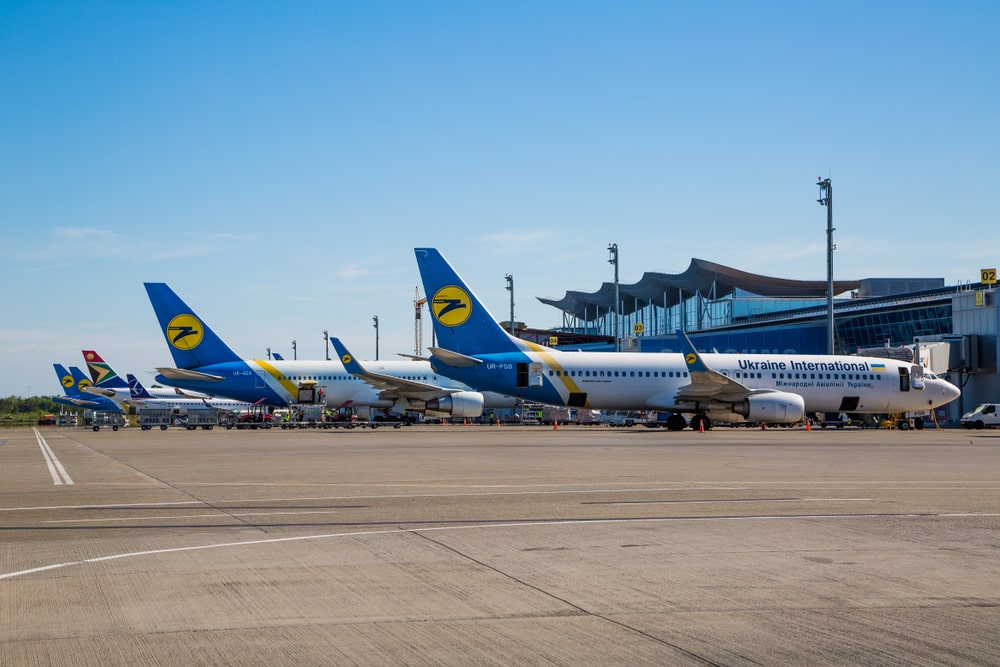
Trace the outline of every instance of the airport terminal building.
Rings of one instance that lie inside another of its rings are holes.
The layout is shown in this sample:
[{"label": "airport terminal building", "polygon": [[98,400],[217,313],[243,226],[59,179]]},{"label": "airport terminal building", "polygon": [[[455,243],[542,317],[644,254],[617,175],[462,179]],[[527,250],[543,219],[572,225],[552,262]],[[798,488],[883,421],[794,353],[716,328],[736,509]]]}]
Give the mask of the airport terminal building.
[{"label": "airport terminal building", "polygon": [[[552,332],[523,330],[521,336],[567,349],[613,350],[616,330],[621,351],[659,352],[680,350],[675,331],[684,329],[698,349],[725,352],[826,354],[828,325],[827,281],[799,281],[759,275],[694,258],[686,271],[676,274],[648,272],[635,284],[605,283],[595,292],[568,291],[561,299],[537,298],[563,312],[563,326]],[[912,359],[914,347],[919,347],[923,365],[964,390],[961,399],[941,409],[946,422],[957,423],[962,414],[985,402],[1000,402],[1000,375],[998,371],[998,318],[996,285],[975,283],[947,287],[943,278],[871,278],[834,281],[834,344],[836,353]]]}]

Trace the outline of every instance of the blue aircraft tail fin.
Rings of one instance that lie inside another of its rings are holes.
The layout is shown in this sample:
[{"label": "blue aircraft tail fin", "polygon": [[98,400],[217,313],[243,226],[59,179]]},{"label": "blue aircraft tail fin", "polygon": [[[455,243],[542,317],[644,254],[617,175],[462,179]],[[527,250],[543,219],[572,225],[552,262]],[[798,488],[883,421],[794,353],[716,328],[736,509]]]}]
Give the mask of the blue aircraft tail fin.
[{"label": "blue aircraft tail fin", "polygon": [[71,377],[72,377],[75,394],[68,394],[71,395],[83,396],[81,395],[94,396],[91,394],[86,394],[83,389],[93,385],[92,381],[86,376],[80,368],[74,366],[69,368]]},{"label": "blue aircraft tail fin", "polygon": [[508,334],[497,322],[437,249],[431,248],[416,248],[415,253],[429,307],[438,345],[445,349],[465,355],[508,352],[519,350],[517,340]]},{"label": "blue aircraft tail fin", "polygon": [[209,327],[193,312],[191,308],[164,283],[145,283],[146,290],[176,367],[182,369],[193,369],[204,366],[235,361],[240,361],[240,357]]},{"label": "blue aircraft tail fin", "polygon": [[73,396],[79,393],[76,387],[76,381],[73,376],[65,367],[60,364],[56,363],[53,365],[58,379],[63,389],[66,396]]},{"label": "blue aircraft tail fin", "polygon": [[130,393],[132,399],[150,399],[154,398],[133,374],[127,374],[128,382]]}]

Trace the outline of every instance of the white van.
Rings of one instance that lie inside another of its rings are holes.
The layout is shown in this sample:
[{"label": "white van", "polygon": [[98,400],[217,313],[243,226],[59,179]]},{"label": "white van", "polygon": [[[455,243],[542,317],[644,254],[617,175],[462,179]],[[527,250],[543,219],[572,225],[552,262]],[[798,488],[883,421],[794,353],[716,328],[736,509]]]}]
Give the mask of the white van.
[{"label": "white van", "polygon": [[986,427],[991,427],[1000,426],[1000,404],[987,403],[979,405],[976,409],[971,412],[964,414],[961,419],[961,425],[968,429],[982,429]]}]

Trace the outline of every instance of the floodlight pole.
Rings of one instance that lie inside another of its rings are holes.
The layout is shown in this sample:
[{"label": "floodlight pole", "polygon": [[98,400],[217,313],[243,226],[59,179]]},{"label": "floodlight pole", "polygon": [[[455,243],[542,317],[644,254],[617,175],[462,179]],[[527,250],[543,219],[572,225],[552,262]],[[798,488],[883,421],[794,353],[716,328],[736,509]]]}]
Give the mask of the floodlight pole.
[{"label": "floodlight pole", "polygon": [[827,340],[828,354],[834,354],[835,348],[835,341],[833,293],[833,252],[836,247],[833,242],[832,188],[831,179],[828,178],[817,183],[820,189],[820,198],[816,201],[827,208]]},{"label": "floodlight pole", "polygon": [[329,349],[329,339],[328,330],[323,330],[323,338],[324,336],[326,350],[325,355],[326,360],[328,361],[330,360]]},{"label": "floodlight pole", "polygon": [[608,247],[610,254],[609,262],[614,266],[615,305],[614,310],[614,325],[615,351],[620,352],[619,322],[620,318],[619,275],[618,247],[616,243],[611,243]]},{"label": "floodlight pole", "polygon": [[509,326],[511,335],[515,335],[514,310],[514,302],[513,279],[512,274],[506,274],[505,279],[507,283],[505,289],[510,292],[510,319]]},{"label": "floodlight pole", "polygon": [[377,361],[379,358],[379,319],[377,315],[373,317],[373,324],[375,331],[375,360]]},{"label": "floodlight pole", "polygon": [[293,360],[297,360],[297,344],[295,339],[294,338],[291,342],[292,347],[293,351]]}]

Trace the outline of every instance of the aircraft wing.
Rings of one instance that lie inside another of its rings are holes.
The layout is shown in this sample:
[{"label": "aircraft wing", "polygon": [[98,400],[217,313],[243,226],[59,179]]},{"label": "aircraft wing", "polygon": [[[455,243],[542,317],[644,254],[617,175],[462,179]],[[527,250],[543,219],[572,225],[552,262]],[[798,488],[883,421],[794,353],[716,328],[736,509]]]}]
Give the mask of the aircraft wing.
[{"label": "aircraft wing", "polygon": [[99,387],[95,385],[92,385],[81,388],[83,392],[97,394],[109,398],[113,398],[118,394],[114,390],[105,388]]},{"label": "aircraft wing", "polygon": [[81,398],[66,396],[53,396],[52,400],[57,403],[64,404],[76,407],[89,408],[94,408],[100,406],[102,403]]},{"label": "aircraft wing", "polygon": [[703,402],[707,400],[712,400],[730,403],[738,401],[754,393],[758,392],[727,376],[709,367],[703,360],[687,336],[682,330],[677,332],[691,380],[691,384],[679,388],[675,396],[676,402]]},{"label": "aircraft wing", "polygon": [[428,399],[454,393],[460,390],[447,388],[432,384],[369,371],[352,355],[338,338],[331,337],[330,341],[333,345],[336,352],[348,372],[361,379],[371,386],[381,391],[385,399],[407,397],[411,398]]}]

